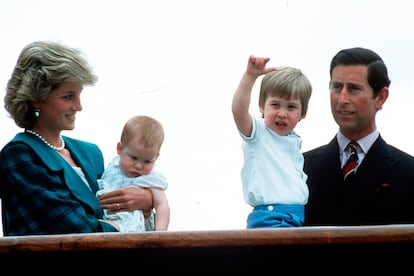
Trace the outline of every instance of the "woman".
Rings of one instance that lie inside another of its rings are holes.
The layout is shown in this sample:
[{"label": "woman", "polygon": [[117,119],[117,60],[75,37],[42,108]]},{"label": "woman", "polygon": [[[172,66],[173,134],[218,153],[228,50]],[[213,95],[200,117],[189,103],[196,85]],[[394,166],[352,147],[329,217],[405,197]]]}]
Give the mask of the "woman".
[{"label": "woman", "polygon": [[73,130],[77,112],[82,110],[80,96],[84,85],[95,85],[97,78],[86,61],[77,50],[57,43],[41,41],[28,44],[21,53],[7,86],[5,100],[5,108],[18,126],[24,129],[23,133],[18,133],[10,142],[5,145],[0,154],[0,186],[3,217],[3,230],[5,236],[101,232],[118,231],[118,224],[103,219],[103,208],[107,208],[109,212],[116,212],[121,205],[123,209],[151,209],[152,199],[150,191],[138,188],[114,191],[105,195],[100,204],[95,195],[98,189],[97,180],[104,172],[104,162],[101,150],[94,144],[60,135],[62,130]]}]

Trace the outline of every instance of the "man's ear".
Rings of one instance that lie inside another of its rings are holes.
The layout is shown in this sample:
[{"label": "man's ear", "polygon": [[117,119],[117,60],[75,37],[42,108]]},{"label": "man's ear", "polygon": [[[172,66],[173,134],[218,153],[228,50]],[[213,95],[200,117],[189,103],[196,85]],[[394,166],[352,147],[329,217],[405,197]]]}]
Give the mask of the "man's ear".
[{"label": "man's ear", "polygon": [[376,103],[376,108],[379,110],[381,110],[383,105],[386,101],[389,95],[389,88],[387,87],[383,87],[380,91],[378,95],[377,94]]}]

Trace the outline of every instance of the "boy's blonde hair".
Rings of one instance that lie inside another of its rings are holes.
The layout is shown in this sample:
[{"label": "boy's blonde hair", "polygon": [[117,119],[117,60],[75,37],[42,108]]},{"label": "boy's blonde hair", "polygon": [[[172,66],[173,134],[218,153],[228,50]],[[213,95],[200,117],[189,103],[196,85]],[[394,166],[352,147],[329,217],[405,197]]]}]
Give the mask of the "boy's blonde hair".
[{"label": "boy's blonde hair", "polygon": [[269,96],[277,96],[287,100],[294,99],[300,99],[302,107],[302,116],[306,115],[308,108],[308,103],[312,93],[312,86],[310,82],[306,76],[300,71],[302,70],[292,67],[278,67],[277,70],[266,74],[262,79],[259,97],[259,107],[264,108],[265,102]]}]

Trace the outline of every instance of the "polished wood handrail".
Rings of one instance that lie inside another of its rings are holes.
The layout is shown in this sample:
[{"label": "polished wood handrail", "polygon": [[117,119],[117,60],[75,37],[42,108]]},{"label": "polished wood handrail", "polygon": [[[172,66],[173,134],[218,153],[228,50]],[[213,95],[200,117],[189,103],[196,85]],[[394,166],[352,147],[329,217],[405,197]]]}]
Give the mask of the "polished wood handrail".
[{"label": "polished wood handrail", "polygon": [[412,270],[412,256],[410,252],[414,252],[414,225],[385,225],[383,226],[336,227],[305,227],[295,228],[189,231],[177,231],[130,233],[102,233],[28,236],[9,236],[0,238],[0,264],[4,271],[12,271],[16,274],[28,273],[45,275],[56,274],[56,270],[49,268],[53,266],[63,268],[60,272],[67,274],[79,274],[81,268],[88,268],[96,275],[137,273],[149,268],[147,272],[157,274],[164,273],[186,275],[221,275],[226,274],[235,275],[248,274],[257,275],[266,273],[289,275],[303,273],[331,274],[335,273],[352,275],[357,272],[364,274],[404,273]]},{"label": "polished wood handrail", "polygon": [[30,251],[34,252],[59,251],[110,250],[157,248],[189,248],[252,247],[286,245],[318,245],[341,244],[376,244],[399,243],[414,243],[414,225],[387,225],[383,226],[363,226],[341,227],[312,227],[290,228],[264,229],[234,230],[200,231],[175,231],[132,233],[103,233],[81,234],[22,236],[0,237],[0,253],[21,252]]}]

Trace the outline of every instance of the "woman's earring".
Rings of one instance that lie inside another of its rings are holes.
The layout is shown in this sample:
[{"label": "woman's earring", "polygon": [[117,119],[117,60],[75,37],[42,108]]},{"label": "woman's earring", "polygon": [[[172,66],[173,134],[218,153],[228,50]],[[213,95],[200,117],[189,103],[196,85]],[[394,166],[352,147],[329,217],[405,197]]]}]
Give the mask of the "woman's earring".
[{"label": "woman's earring", "polygon": [[40,113],[40,109],[36,108],[34,112],[35,117],[39,117]]}]

